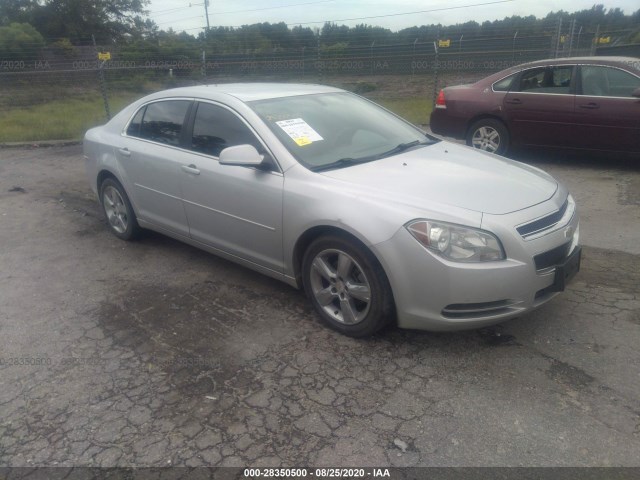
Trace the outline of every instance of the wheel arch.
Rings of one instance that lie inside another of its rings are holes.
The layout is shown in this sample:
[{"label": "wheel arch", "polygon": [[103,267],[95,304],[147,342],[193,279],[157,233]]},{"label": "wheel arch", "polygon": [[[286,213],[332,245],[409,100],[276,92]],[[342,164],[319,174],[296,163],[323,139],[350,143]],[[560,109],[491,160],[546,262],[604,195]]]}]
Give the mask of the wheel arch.
[{"label": "wheel arch", "polygon": [[393,288],[383,264],[374,251],[370,248],[356,235],[340,227],[325,225],[320,225],[309,228],[298,239],[293,252],[295,277],[298,284],[305,292],[317,309],[317,300],[312,300],[311,285],[304,283],[305,272],[309,269],[305,254],[315,241],[328,236],[333,237],[328,244],[334,244],[340,241],[346,243],[344,248],[349,245],[351,249],[355,249],[358,256],[364,257],[361,261],[369,262],[369,268],[373,270],[372,274],[377,280],[370,278],[369,280],[378,284],[379,299],[375,308],[379,312],[373,318],[363,322],[364,330],[359,327],[360,322],[356,323],[357,330],[349,330],[349,326],[337,325],[335,320],[328,320],[326,312],[318,312],[324,322],[328,323],[330,327],[337,330],[346,335],[356,337],[368,336],[389,325],[397,325],[398,319],[397,310]]},{"label": "wheel arch", "polygon": [[[309,228],[300,235],[293,248],[292,263],[294,277],[298,286],[302,288],[302,266],[304,255],[310,245],[317,239],[323,236],[333,235],[347,239],[354,242],[365,251],[369,253],[372,258],[379,266],[384,273],[389,283],[389,278],[384,268],[383,264],[378,258],[374,251],[368,247],[364,241],[354,234],[346,230],[339,227],[328,225],[318,225]],[[391,288],[391,294],[393,298],[393,292]]]},{"label": "wheel arch", "polygon": [[135,198],[132,196],[130,191],[125,187],[125,183],[120,179],[118,175],[111,170],[107,168],[102,168],[99,172],[96,179],[96,184],[98,199],[101,204],[102,200],[100,197],[101,193],[100,192],[102,183],[107,179],[110,178],[118,182],[127,195],[127,196],[137,218],[139,214]]},{"label": "wheel arch", "polygon": [[509,135],[512,135],[504,119],[498,115],[486,113],[484,113],[475,116],[468,120],[466,125],[464,139],[467,139],[471,128],[474,124],[480,120],[487,119],[495,120],[500,122],[504,127]]},{"label": "wheel arch", "polygon": [[100,194],[101,185],[107,178],[111,178],[115,180],[121,185],[122,185],[122,183],[118,177],[111,171],[105,168],[101,169],[97,176],[96,183],[98,194]]}]

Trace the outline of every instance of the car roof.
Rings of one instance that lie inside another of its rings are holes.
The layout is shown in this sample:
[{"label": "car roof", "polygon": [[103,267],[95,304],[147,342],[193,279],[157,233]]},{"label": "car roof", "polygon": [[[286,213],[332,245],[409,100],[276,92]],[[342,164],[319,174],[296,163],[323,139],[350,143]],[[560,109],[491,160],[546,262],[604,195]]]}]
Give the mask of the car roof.
[{"label": "car roof", "polygon": [[600,64],[607,64],[622,63],[627,64],[640,61],[640,59],[632,57],[616,56],[587,56],[583,57],[563,57],[551,59],[545,59],[526,63],[516,66],[520,68],[538,65],[556,64],[577,63]]},{"label": "car roof", "polygon": [[623,65],[632,70],[640,70],[640,58],[617,56],[585,56],[583,57],[563,57],[539,60],[518,64],[485,77],[475,83],[475,85],[482,85],[491,84],[510,75],[532,67],[552,65],[580,64],[603,65],[619,66]]},{"label": "car roof", "polygon": [[151,96],[158,98],[172,96],[202,98],[215,98],[221,96],[232,96],[243,102],[312,94],[344,92],[344,90],[332,87],[312,84],[280,83],[222,83],[176,88],[162,91]]}]

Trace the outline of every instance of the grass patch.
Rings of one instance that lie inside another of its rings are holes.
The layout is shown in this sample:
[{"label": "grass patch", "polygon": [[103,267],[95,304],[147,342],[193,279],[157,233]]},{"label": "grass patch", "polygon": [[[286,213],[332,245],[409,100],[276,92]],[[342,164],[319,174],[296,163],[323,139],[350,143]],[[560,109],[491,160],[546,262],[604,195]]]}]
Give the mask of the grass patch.
[{"label": "grass patch", "polygon": [[[106,116],[101,95],[90,96],[57,100],[29,107],[18,107],[6,109],[0,112],[0,143],[11,142],[25,142],[36,141],[81,139],[89,128],[106,123]],[[409,98],[385,99],[375,98],[373,100],[416,125],[427,125],[432,107],[430,99],[418,97]],[[111,111],[113,115],[134,100],[140,97],[141,93],[120,93],[109,98]]]},{"label": "grass patch", "polygon": [[[49,140],[81,139],[86,131],[91,127],[106,123],[107,119],[102,98],[99,94],[92,97],[57,100],[29,107],[22,107],[8,108],[0,113],[0,143],[9,142],[23,142]],[[109,99],[112,115],[141,95],[131,94],[129,95],[119,95]]]},{"label": "grass patch", "polygon": [[430,99],[419,97],[414,98],[399,98],[395,99],[383,98],[371,98],[374,102],[378,103],[393,112],[414,124],[419,125],[425,125],[429,123],[429,119],[432,109],[432,102]]}]

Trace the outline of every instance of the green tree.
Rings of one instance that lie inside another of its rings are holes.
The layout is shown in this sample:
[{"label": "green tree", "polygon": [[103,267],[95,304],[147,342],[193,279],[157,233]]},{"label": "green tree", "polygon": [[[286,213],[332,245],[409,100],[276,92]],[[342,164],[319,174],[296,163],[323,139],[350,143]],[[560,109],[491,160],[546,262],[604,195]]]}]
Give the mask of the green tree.
[{"label": "green tree", "polygon": [[349,40],[349,36],[350,28],[344,25],[339,26],[334,23],[326,22],[323,26],[320,35],[321,43],[324,45],[332,45],[337,43],[341,43],[348,44]]},{"label": "green tree", "polygon": [[309,47],[313,47],[317,46],[317,38],[315,34],[311,28],[299,26],[295,26],[291,31],[292,43],[295,48]]},{"label": "green tree", "polygon": [[38,6],[37,0],[2,0],[0,3],[0,26],[7,26],[11,23],[29,23],[33,12]]},{"label": "green tree", "polygon": [[104,43],[119,39],[126,35],[138,36],[154,32],[155,24],[149,20],[142,18],[149,0],[0,0],[0,24],[19,22],[29,23],[47,38],[68,38],[75,43],[88,40],[93,34],[99,42]]},{"label": "green tree", "polygon": [[7,26],[0,28],[0,58],[8,60],[21,61],[32,60],[38,58],[39,52],[45,43],[43,38],[37,30],[29,24],[23,23],[12,23]]}]

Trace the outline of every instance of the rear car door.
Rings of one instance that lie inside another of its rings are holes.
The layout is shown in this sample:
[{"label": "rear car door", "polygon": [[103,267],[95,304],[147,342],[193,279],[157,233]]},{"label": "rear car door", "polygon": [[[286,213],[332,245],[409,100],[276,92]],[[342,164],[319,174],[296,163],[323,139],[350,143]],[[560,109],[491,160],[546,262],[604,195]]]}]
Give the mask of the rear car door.
[{"label": "rear car door", "polygon": [[218,157],[223,149],[230,146],[245,144],[253,145],[261,153],[268,154],[266,148],[249,127],[234,111],[222,105],[206,102],[198,102],[192,115],[193,121],[187,146],[191,151],[188,162],[182,166],[181,182],[185,207],[190,227],[190,234],[193,239],[271,270],[283,272],[282,227],[282,204],[284,177],[273,162],[273,168],[260,168],[219,164]]},{"label": "rear car door", "polygon": [[622,69],[610,66],[590,65],[580,65],[579,70],[579,94],[576,98],[576,128],[581,139],[580,147],[588,149],[618,151],[640,153],[640,98],[632,96],[632,92],[640,87],[640,77]]},{"label": "rear car door", "polygon": [[525,70],[520,74],[503,100],[503,108],[513,145],[527,145],[561,147],[573,147],[577,141],[573,130],[575,97],[573,82],[575,65],[554,65],[537,67]]},{"label": "rear car door", "polygon": [[127,127],[126,133],[122,138],[122,143],[116,150],[119,160],[119,164],[125,171],[125,177],[129,180],[132,198],[139,218],[161,228],[188,237],[189,231],[186,214],[182,201],[179,181],[181,173],[180,148],[185,121],[193,100],[173,99],[153,102],[142,107],[134,116]]}]

